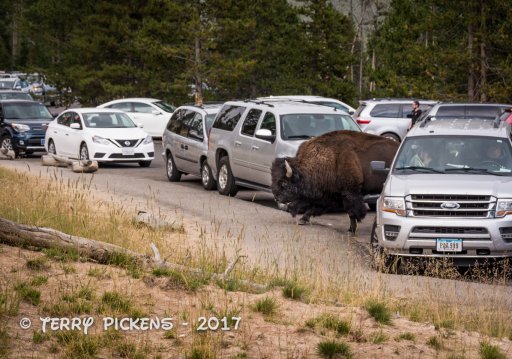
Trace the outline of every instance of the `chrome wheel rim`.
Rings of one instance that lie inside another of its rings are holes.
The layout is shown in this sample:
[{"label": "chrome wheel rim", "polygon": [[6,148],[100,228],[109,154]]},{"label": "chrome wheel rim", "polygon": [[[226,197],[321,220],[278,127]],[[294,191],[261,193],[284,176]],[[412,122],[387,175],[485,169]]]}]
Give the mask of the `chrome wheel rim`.
[{"label": "chrome wheel rim", "polygon": [[202,170],[202,181],[204,186],[207,186],[210,180],[209,172],[207,166],[208,165],[203,165]]},{"label": "chrome wheel rim", "polygon": [[167,160],[167,173],[168,177],[172,177],[173,171],[173,166],[172,159],[170,155],[168,155]]},{"label": "chrome wheel rim", "polygon": [[12,143],[10,138],[5,138],[2,142],[2,148],[8,150],[12,150]]},{"label": "chrome wheel rim", "polygon": [[56,154],[56,151],[55,146],[53,142],[54,141],[50,142],[48,152],[51,154]]},{"label": "chrome wheel rim", "polygon": [[222,165],[219,172],[219,179],[218,179],[220,187],[223,189],[226,188],[228,179],[228,174],[227,167],[226,165]]},{"label": "chrome wheel rim", "polygon": [[89,158],[88,151],[86,146],[82,146],[80,152],[80,159],[83,160],[88,160]]}]

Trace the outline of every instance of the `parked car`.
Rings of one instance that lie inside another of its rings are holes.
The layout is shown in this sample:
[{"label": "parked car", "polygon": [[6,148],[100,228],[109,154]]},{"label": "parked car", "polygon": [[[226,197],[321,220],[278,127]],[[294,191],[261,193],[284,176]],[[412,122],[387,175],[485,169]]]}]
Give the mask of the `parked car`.
[{"label": "parked car", "polygon": [[162,142],[164,152],[162,154],[166,162],[166,171],[169,181],[179,181],[182,174],[190,174],[196,176],[201,177],[203,186],[207,190],[214,189],[216,184],[209,166],[206,160],[207,156],[208,142],[208,134],[216,115],[222,106],[222,104],[205,104],[201,106],[187,105],[177,108],[168,123],[163,135]]},{"label": "parked car", "polygon": [[350,114],[354,114],[356,110],[349,105],[343,102],[336,99],[323,97],[319,96],[301,95],[292,95],[288,96],[277,96],[261,97],[257,100],[267,101],[278,100],[291,100],[305,102],[320,105],[330,106],[346,112]]},{"label": "parked car", "polygon": [[[360,105],[354,114],[353,117],[364,131],[392,139],[399,142],[402,141],[411,125],[412,99],[372,99],[370,100],[360,101]],[[436,103],[435,101],[423,100],[418,100],[420,103],[420,109],[424,112]]]},{"label": "parked car", "polygon": [[158,99],[146,98],[127,98],[125,99],[120,99],[108,102],[98,106],[100,108],[108,108],[121,110],[127,113],[135,123],[144,125],[143,127],[147,133],[154,137],[162,137],[165,128],[176,107]]},{"label": "parked car", "polygon": [[420,122],[428,117],[433,118],[487,118],[493,120],[498,116],[506,109],[512,107],[512,105],[506,104],[484,103],[438,103],[430,108],[429,110],[422,114],[418,122]]},{"label": "parked car", "polygon": [[512,107],[510,107],[505,109],[502,112],[499,117],[500,120],[509,124],[512,125]]},{"label": "parked car", "polygon": [[337,130],[362,131],[347,113],[330,107],[284,100],[271,102],[259,101],[227,101],[217,115],[210,131],[207,160],[217,184],[219,194],[235,196],[239,186],[271,192],[271,165],[276,157],[294,156],[300,144],[311,137]]},{"label": "parked car", "polygon": [[385,169],[383,162],[371,162],[372,170],[389,173],[377,205],[376,219],[371,236],[371,246],[376,259],[384,255],[384,264],[390,264],[389,258],[443,258],[461,266],[473,265],[476,261],[488,261],[501,258],[512,257],[512,156],[511,127],[505,123],[474,118],[470,119],[459,118],[440,121],[425,121],[410,130],[401,145],[390,169]]},{"label": "parked car", "polygon": [[27,81],[19,78],[12,77],[10,78],[0,78],[0,90],[19,90],[23,92],[29,92],[29,85]]},{"label": "parked car", "polygon": [[90,159],[100,162],[136,162],[142,167],[149,167],[154,157],[154,145],[151,137],[143,130],[135,125],[127,114],[119,110],[91,108],[80,108],[78,109],[70,109],[63,112],[53,121],[48,126],[45,138],[46,148],[49,153],[57,154],[74,159]]},{"label": "parked car", "polygon": [[30,94],[28,93],[17,90],[0,90],[0,100],[15,99],[17,99],[30,100],[30,101],[34,100]]},{"label": "parked car", "polygon": [[47,108],[39,102],[26,100],[0,100],[0,148],[14,151],[17,157],[22,153],[29,154],[39,151],[45,151],[44,145],[45,131],[47,124],[54,119]]}]

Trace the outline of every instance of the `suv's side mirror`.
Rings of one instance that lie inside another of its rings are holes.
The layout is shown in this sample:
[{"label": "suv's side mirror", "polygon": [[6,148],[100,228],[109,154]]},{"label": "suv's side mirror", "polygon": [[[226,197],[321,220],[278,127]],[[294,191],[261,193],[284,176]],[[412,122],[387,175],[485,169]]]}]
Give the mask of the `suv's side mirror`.
[{"label": "suv's side mirror", "polygon": [[78,123],[71,123],[70,126],[71,129],[77,129],[77,130],[81,129],[81,125]]},{"label": "suv's side mirror", "polygon": [[371,161],[370,163],[370,167],[372,172],[378,174],[388,174],[390,170],[390,168],[386,168],[385,166],[385,162],[383,161]]},{"label": "suv's side mirror", "polygon": [[256,131],[255,136],[257,138],[271,142],[273,142],[275,139],[275,135],[273,135],[271,131],[267,129],[260,129]]}]

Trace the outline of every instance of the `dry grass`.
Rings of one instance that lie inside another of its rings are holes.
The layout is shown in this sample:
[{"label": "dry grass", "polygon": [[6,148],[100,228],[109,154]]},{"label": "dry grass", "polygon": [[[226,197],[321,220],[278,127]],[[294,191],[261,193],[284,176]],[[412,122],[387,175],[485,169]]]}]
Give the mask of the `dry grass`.
[{"label": "dry grass", "polygon": [[[0,168],[0,180],[4,189],[0,193],[0,212],[3,217],[22,223],[53,228],[70,234],[115,244],[137,252],[150,254],[148,243],[156,243],[163,257],[175,262],[203,269],[207,273],[221,272],[226,268],[231,252],[219,244],[220,225],[213,223],[211,232],[198,225],[193,229],[181,221],[171,221],[171,225],[156,230],[133,221],[133,208],[129,205],[122,207],[113,200],[93,198],[90,181],[67,181],[54,174],[48,179],[42,175],[36,178]],[[224,290],[245,290],[239,284],[242,279],[260,283],[270,283],[269,288],[280,287],[284,297],[304,301],[297,303],[340,303],[346,306],[364,307],[371,300],[385,304],[387,319],[393,312],[420,322],[428,321],[441,328],[474,330],[487,335],[499,337],[512,337],[512,315],[497,291],[494,297],[476,298],[470,307],[455,305],[457,295],[470,296],[474,293],[469,285],[466,293],[455,293],[457,286],[448,282],[443,291],[444,298],[439,298],[440,289],[433,284],[423,287],[423,300],[400,300],[389,295],[384,279],[387,274],[378,274],[370,278],[352,256],[346,255],[347,272],[340,270],[337,256],[325,257],[322,264],[313,262],[305,253],[300,266],[294,262],[279,264],[270,255],[259,263],[239,263],[232,274],[233,279],[222,284]],[[46,251],[45,256],[26,261],[26,268],[40,278],[15,290],[7,283],[0,282],[0,315],[15,315],[21,302],[38,305],[37,286],[46,283],[41,272],[51,265],[53,270],[59,270],[63,276],[74,276],[73,262],[81,259],[76,254],[56,251]],[[80,287],[63,288],[55,293],[54,299],[41,304],[43,311],[57,314],[111,311],[116,300],[130,306],[123,311],[134,316],[144,314],[151,306],[133,307],[129,294],[122,292],[96,294],[89,300],[78,294]],[[187,312],[190,318],[211,314],[229,318],[238,316],[246,310],[243,303],[217,303]],[[185,350],[186,356],[193,357],[202,353],[218,352],[222,346],[222,339],[194,334],[196,338],[192,346]],[[189,278],[180,273],[155,272],[153,276],[173,281],[180,289],[197,290],[208,284],[208,280]],[[421,269],[421,274],[451,279],[461,279],[461,275],[448,266],[436,265]],[[472,279],[482,281],[498,288],[507,281],[506,274],[482,270]],[[113,258],[112,263],[125,270],[134,280],[149,275],[132,266],[128,258]],[[135,343],[121,342],[111,347],[117,348],[119,355],[129,350],[143,354],[147,353],[146,343]],[[82,276],[93,280],[110,280],[112,275],[108,269],[93,267]],[[104,339],[96,338],[97,342],[84,342],[83,346],[88,348],[84,355],[96,355]],[[238,248],[244,237],[243,229],[238,233],[232,233],[232,248]],[[370,340],[380,343],[388,338],[381,334],[372,336]],[[5,329],[0,323],[0,340],[6,340]],[[195,237],[192,243],[186,241],[192,232]],[[180,340],[169,334],[169,340]],[[352,322],[351,332],[357,332]],[[59,304],[64,312],[56,311]],[[404,277],[404,287],[409,278]]]}]

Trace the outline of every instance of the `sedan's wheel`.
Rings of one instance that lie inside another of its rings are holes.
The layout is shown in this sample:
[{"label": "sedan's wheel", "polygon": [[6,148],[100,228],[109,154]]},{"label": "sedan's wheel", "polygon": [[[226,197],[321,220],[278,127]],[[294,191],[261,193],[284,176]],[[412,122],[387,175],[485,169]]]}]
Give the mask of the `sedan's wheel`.
[{"label": "sedan's wheel", "polygon": [[9,151],[14,151],[15,155],[15,157],[18,157],[18,152],[17,150],[13,148],[12,140],[11,136],[7,135],[3,136],[0,143],[0,147],[2,150]]},{"label": "sedan's wheel", "polygon": [[382,137],[390,139],[396,142],[400,142],[400,138],[396,135],[392,133],[385,133],[381,135],[383,136]]},{"label": "sedan's wheel", "polygon": [[150,166],[152,161],[139,161],[138,163],[140,167],[148,167]]},{"label": "sedan's wheel", "polygon": [[182,173],[176,168],[175,163],[172,156],[172,153],[168,152],[166,156],[166,164],[167,174],[168,180],[172,182],[176,182],[180,181]]},{"label": "sedan's wheel", "polygon": [[88,149],[86,144],[85,143],[81,145],[80,150],[80,160],[89,160],[89,154]]},{"label": "sedan's wheel", "polygon": [[220,158],[219,165],[219,170],[217,178],[218,178],[217,187],[220,194],[228,196],[235,196],[238,191],[238,188],[235,183],[234,177],[232,174],[229,163],[229,158],[227,156]]},{"label": "sedan's wheel", "polygon": [[201,176],[203,187],[206,190],[210,190],[214,189],[216,184],[214,179],[213,178],[211,170],[206,160],[205,159],[202,163],[201,168]]},{"label": "sedan's wheel", "polygon": [[55,145],[53,141],[54,140],[50,140],[48,144],[48,153],[51,154],[57,154]]},{"label": "sedan's wheel", "polygon": [[393,260],[392,256],[385,253],[382,247],[378,242],[377,231],[377,224],[375,218],[372,228],[370,238],[370,250],[372,258],[372,265],[377,271],[387,273],[392,272],[392,273],[397,271],[399,264],[399,258]]}]

